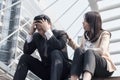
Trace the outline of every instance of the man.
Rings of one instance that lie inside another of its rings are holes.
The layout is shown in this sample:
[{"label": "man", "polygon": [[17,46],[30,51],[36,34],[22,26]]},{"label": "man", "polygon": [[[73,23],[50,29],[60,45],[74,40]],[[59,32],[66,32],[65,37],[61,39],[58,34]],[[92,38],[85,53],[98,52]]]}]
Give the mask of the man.
[{"label": "man", "polygon": [[[68,62],[71,62],[68,58],[66,46],[67,38],[67,36],[65,32],[61,30],[52,30],[52,24],[50,18],[46,15],[42,14],[35,17],[32,25],[31,28],[30,32],[24,45],[24,51],[23,49],[24,54],[22,55],[18,64],[17,69],[15,73],[14,78],[13,80],[25,80],[28,70],[32,71],[35,74],[43,80],[62,80],[66,79],[69,75],[70,69],[71,64]],[[41,57],[41,61],[37,59],[32,57],[31,54],[37,49]],[[37,32],[34,31],[38,30],[37,31]]]}]

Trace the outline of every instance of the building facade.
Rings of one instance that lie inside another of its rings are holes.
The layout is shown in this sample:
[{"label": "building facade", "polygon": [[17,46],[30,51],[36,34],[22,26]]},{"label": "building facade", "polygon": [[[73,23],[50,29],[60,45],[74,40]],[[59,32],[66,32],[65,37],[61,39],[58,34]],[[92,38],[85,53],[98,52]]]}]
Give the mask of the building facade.
[{"label": "building facade", "polygon": [[[29,28],[31,24],[31,22],[34,16],[40,14],[40,10],[41,11],[35,0],[30,1],[28,0],[22,0],[24,1],[18,0],[1,0],[0,3],[0,11],[1,9],[0,14],[0,38],[1,38],[0,40],[2,40],[5,39],[2,44],[1,42],[0,47],[0,61],[4,62],[5,64],[9,64],[11,60],[11,58],[15,58],[16,57],[21,53],[24,42],[25,39],[28,31],[29,31]],[[6,38],[7,38],[6,40],[5,38]]]},{"label": "building facade", "polygon": [[[30,28],[31,23],[33,20],[34,16],[39,15],[41,12],[40,8],[38,4],[39,0],[30,0],[32,1],[26,0],[0,0],[0,61],[9,67],[10,67],[13,72],[13,74],[16,68],[16,66],[18,62],[19,57],[23,54],[23,46],[27,35]],[[33,77],[34,77],[32,73],[29,73],[28,77],[30,78],[29,75]]]}]

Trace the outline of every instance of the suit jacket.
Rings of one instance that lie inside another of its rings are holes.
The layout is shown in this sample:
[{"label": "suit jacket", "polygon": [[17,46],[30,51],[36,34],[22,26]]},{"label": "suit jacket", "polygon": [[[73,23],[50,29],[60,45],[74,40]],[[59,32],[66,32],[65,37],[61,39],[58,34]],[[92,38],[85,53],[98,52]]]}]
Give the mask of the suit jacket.
[{"label": "suit jacket", "polygon": [[[64,58],[68,59],[67,50],[66,44],[67,40],[67,37],[65,32],[61,30],[53,30],[52,33],[53,31],[53,36],[48,40],[47,40],[38,33],[35,33],[33,34],[33,38],[31,42],[29,43],[25,42],[24,46],[23,51],[25,54],[31,54],[37,49],[41,57],[43,63],[44,61],[46,64],[46,60],[50,55],[50,53],[54,50],[60,50],[63,54]],[[45,54],[47,51],[47,56],[45,56]]]},{"label": "suit jacket", "polygon": [[[109,43],[110,39],[110,33],[107,31],[103,31],[100,35],[100,36],[97,41],[93,43],[95,46],[96,47],[92,49],[95,51],[97,51],[97,53],[98,53],[102,56],[100,57],[104,57],[106,59],[107,63],[107,69],[110,73],[111,72],[116,70],[116,68],[112,61],[110,57],[109,49],[109,45],[110,41]],[[74,49],[78,48],[79,47],[83,49],[84,49],[85,44],[86,40],[84,36],[83,35],[80,46],[73,41],[72,39],[69,40],[68,45],[69,45]]]}]

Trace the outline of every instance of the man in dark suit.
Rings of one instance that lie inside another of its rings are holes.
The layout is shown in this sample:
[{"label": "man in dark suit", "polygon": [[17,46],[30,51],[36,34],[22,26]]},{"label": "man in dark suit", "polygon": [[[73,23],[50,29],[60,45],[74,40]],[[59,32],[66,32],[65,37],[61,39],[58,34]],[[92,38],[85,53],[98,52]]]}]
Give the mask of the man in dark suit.
[{"label": "man in dark suit", "polygon": [[[66,47],[67,37],[65,32],[61,30],[52,30],[52,24],[50,18],[48,16],[43,14],[44,15],[39,15],[35,17],[32,25],[31,28],[29,35],[27,37],[26,41],[24,45],[24,51],[23,49],[24,54],[21,57],[19,62],[15,73],[14,78],[13,80],[25,80],[28,70],[32,71],[35,74],[43,80],[63,80],[69,76],[70,74],[70,66],[71,66],[70,62],[71,62],[68,58],[67,51]],[[37,49],[40,55],[41,59],[41,61],[31,56],[31,54]],[[37,32],[34,31],[38,30],[37,31]]]}]

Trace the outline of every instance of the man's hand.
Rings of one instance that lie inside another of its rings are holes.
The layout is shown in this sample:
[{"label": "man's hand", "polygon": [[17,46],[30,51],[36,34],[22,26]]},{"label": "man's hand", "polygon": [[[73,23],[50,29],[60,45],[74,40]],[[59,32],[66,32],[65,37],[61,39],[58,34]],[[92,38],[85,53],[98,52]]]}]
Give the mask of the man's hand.
[{"label": "man's hand", "polygon": [[51,24],[49,24],[47,20],[42,19],[41,21],[40,19],[40,23],[39,23],[42,28],[44,31],[45,32],[50,29],[51,29]]},{"label": "man's hand", "polygon": [[31,28],[29,34],[32,35],[34,34],[32,33],[34,33],[36,29],[36,24],[38,24],[34,21],[31,26]]}]

